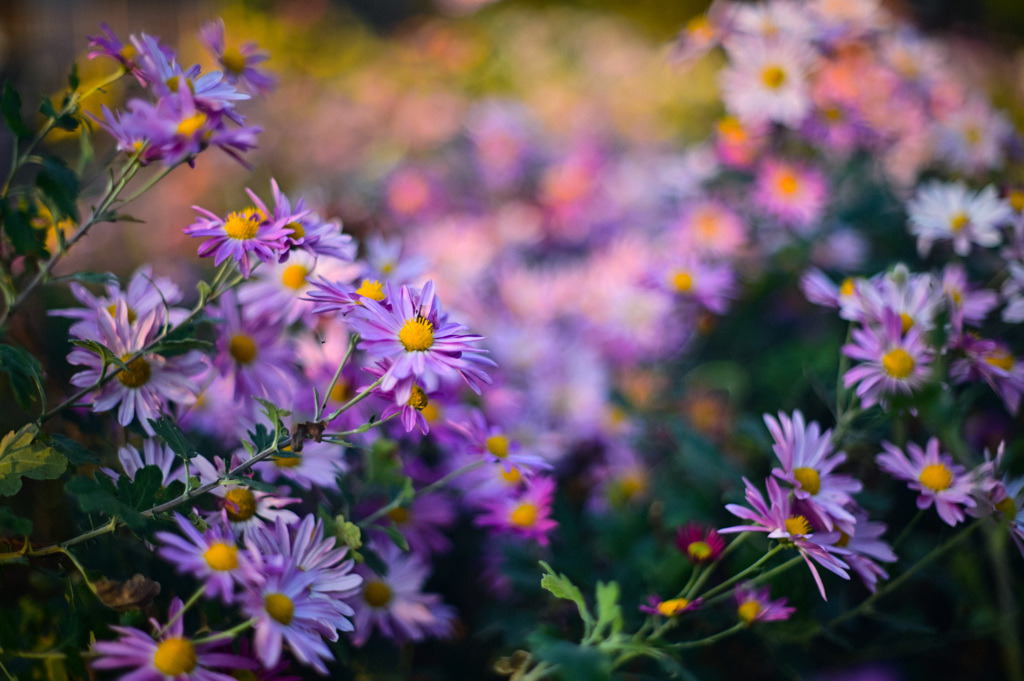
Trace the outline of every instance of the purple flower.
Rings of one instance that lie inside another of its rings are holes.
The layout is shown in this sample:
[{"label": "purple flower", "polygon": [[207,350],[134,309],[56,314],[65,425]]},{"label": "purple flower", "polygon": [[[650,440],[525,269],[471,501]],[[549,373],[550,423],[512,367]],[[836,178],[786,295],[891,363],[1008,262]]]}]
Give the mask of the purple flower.
[{"label": "purple flower", "polygon": [[976,503],[972,496],[973,484],[970,476],[966,475],[964,467],[953,463],[952,456],[939,453],[939,439],[932,437],[924,450],[915,443],[909,443],[905,452],[889,442],[882,443],[885,452],[878,455],[875,460],[881,468],[895,477],[909,482],[908,487],[919,492],[917,503],[919,509],[927,509],[934,503],[937,511],[944,522],[952,527],[965,519],[964,508],[974,508]]},{"label": "purple flower", "polygon": [[202,534],[181,514],[175,512],[175,521],[185,538],[170,532],[157,532],[156,537],[164,546],[158,550],[158,555],[176,566],[179,572],[189,573],[205,583],[205,595],[211,598],[219,595],[223,602],[229,604],[234,601],[234,583],[246,561],[245,555],[239,553],[235,538],[230,528],[215,522]]},{"label": "purple flower", "polygon": [[782,224],[794,228],[797,232],[806,234],[815,228],[826,206],[828,190],[826,177],[816,169],[785,161],[773,160],[766,160],[758,172],[753,195],[754,205]]},{"label": "purple flower", "polygon": [[844,376],[844,386],[848,388],[857,384],[856,392],[865,409],[879,402],[885,408],[889,397],[899,394],[909,395],[924,385],[930,374],[928,365],[932,360],[931,352],[925,344],[923,330],[918,326],[912,327],[903,335],[901,318],[891,310],[886,310],[883,326],[877,327],[856,328],[852,330],[853,343],[845,344],[842,349],[844,354],[863,363],[850,369]]},{"label": "purple flower", "polygon": [[678,529],[676,537],[676,545],[678,549],[689,562],[696,565],[714,562],[720,558],[725,547],[725,542],[714,527],[705,527],[693,521]]},{"label": "purple flower", "polygon": [[[415,498],[406,506],[397,507],[388,513],[382,521],[386,524],[393,522],[395,528],[399,530],[407,541],[412,552],[425,557],[446,553],[452,546],[450,539],[445,535],[444,530],[452,525],[456,518],[456,510],[453,501],[443,494],[427,494]],[[373,525],[369,528],[379,531],[383,529],[380,525]]]},{"label": "purple flower", "polygon": [[867,588],[873,593],[876,589],[876,584],[879,579],[888,579],[888,573],[875,561],[888,562],[895,562],[897,557],[888,543],[880,538],[887,529],[884,523],[867,521],[867,512],[855,510],[856,521],[850,533],[843,533],[836,545],[849,550],[850,554],[844,557],[853,571],[859,575]]},{"label": "purple flower", "polygon": [[199,36],[223,68],[225,80],[231,84],[238,84],[255,93],[264,94],[273,91],[276,78],[259,70],[254,66],[267,60],[270,56],[265,52],[259,51],[256,43],[248,42],[238,48],[225,46],[225,27],[223,19],[219,18],[217,20],[204,23],[200,29]]},{"label": "purple flower", "polygon": [[737,585],[734,591],[734,596],[736,601],[738,618],[749,627],[755,622],[778,621],[788,619],[797,608],[786,606],[787,599],[783,598],[772,601],[770,597],[770,586],[757,587],[750,583],[745,582]]},{"label": "purple flower", "polygon": [[[267,523],[276,523],[279,518],[290,524],[299,522],[296,513],[281,507],[297,503],[302,500],[262,491],[254,491],[243,485],[233,484],[220,484],[210,492],[222,500],[216,511],[206,513],[207,520],[213,522],[222,522],[225,516],[232,531],[246,536],[253,532],[265,529]],[[199,477],[202,485],[222,479],[227,471],[223,459],[217,456],[215,465],[200,455],[191,460],[194,472]],[[232,465],[236,465],[242,461],[237,454],[232,460]]]},{"label": "purple flower", "polygon": [[549,543],[548,534],[559,524],[550,518],[552,499],[555,487],[555,479],[546,476],[542,477],[538,476],[527,481],[524,491],[517,497],[483,500],[481,505],[486,512],[474,520],[476,524],[485,527],[492,527],[500,531],[508,532],[535,540],[544,547]]},{"label": "purple flower", "polygon": [[185,234],[195,237],[211,237],[200,245],[198,252],[200,257],[214,256],[216,266],[230,257],[237,262],[244,277],[248,278],[252,269],[251,254],[266,263],[275,262],[287,251],[286,238],[292,231],[279,222],[268,222],[267,215],[254,207],[232,213],[222,219],[200,207],[192,206],[200,215],[197,221],[184,229]]},{"label": "purple flower", "polygon": [[950,376],[958,383],[983,380],[989,384],[1003,400],[1008,411],[1015,414],[1020,406],[1021,396],[1024,391],[1024,367],[1014,356],[1006,344],[992,340],[978,338],[969,334],[962,337],[960,345],[965,356],[953,361],[950,367]]},{"label": "purple flower", "polygon": [[462,435],[465,439],[468,451],[472,455],[483,457],[496,463],[501,463],[507,472],[515,468],[532,471],[539,470],[548,470],[552,467],[544,458],[536,454],[522,451],[519,441],[510,439],[506,430],[496,425],[489,425],[483,413],[476,409],[470,409],[467,418],[456,421],[450,421],[448,425]]},{"label": "purple flower", "polygon": [[676,598],[663,600],[656,595],[649,595],[646,604],[637,607],[642,612],[653,615],[658,615],[666,617],[677,617],[685,612],[697,609],[701,606],[701,599],[697,599],[690,601],[684,598]]}]

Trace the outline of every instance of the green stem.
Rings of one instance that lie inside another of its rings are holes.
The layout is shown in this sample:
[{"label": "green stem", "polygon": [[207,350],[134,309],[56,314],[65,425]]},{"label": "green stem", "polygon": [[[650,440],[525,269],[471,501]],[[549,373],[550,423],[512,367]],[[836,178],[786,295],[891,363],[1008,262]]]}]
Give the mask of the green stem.
[{"label": "green stem", "polygon": [[923,509],[919,509],[913,518],[907,524],[893,542],[891,548],[895,551],[896,549],[910,533],[911,531],[926,513]]},{"label": "green stem", "polygon": [[230,629],[223,632],[219,632],[202,638],[192,639],[191,643],[196,644],[202,644],[225,639],[233,639],[240,633],[253,626],[256,622],[256,618],[252,618]]},{"label": "green stem", "polygon": [[673,648],[682,649],[689,649],[703,647],[713,644],[723,639],[733,635],[745,629],[747,624],[740,622],[730,628],[708,637],[701,639],[673,644],[671,644]]},{"label": "green stem", "polygon": [[155,637],[159,639],[179,620],[184,616],[185,612],[191,608],[199,599],[205,591],[205,586],[200,586],[184,604],[182,608],[173,616],[167,622],[157,633]]},{"label": "green stem", "polygon": [[695,564],[690,576],[685,586],[677,593],[676,598],[685,598],[686,596],[695,585],[699,576],[704,570],[705,566],[702,564]]},{"label": "green stem", "polygon": [[[797,555],[784,563],[773,568],[749,580],[751,584],[756,584],[766,582],[796,565],[804,562],[803,555]],[[703,602],[703,607],[707,607],[712,605],[731,596],[731,593],[727,592],[718,595]]]},{"label": "green stem", "polygon": [[772,548],[756,561],[745,569],[718,585],[706,592],[702,597],[707,599],[727,589],[736,583],[742,580],[751,573],[759,569],[761,566],[784,548],[780,543]]},{"label": "green stem", "polygon": [[392,420],[400,415],[400,412],[396,412],[386,418],[375,421],[372,423],[367,423],[355,429],[333,433],[323,436],[323,439],[331,441],[342,436],[348,435],[365,433],[372,428],[377,427]]},{"label": "green stem", "polygon": [[[416,491],[413,495],[413,499],[436,490],[444,487],[447,483],[456,478],[483,465],[491,463],[483,460],[479,460],[472,463],[468,464],[449,473],[438,480]],[[357,523],[360,528],[364,528],[371,524],[394,509],[402,505],[404,500],[400,494],[388,504],[368,516]]]},{"label": "green stem", "polygon": [[694,595],[703,585],[722,561],[745,541],[752,533],[747,531],[740,534],[729,543],[716,561],[708,566],[703,572],[695,584],[686,592],[684,597],[688,600],[692,600]]},{"label": "green stem", "polygon": [[373,390],[380,386],[384,378],[380,378],[339,408],[326,419],[328,422],[332,421],[338,416],[346,411],[356,404],[364,399],[371,394]]},{"label": "green stem", "polygon": [[358,334],[353,334],[350,338],[349,345],[330,383],[325,391],[322,404],[317,403],[314,421],[319,421],[321,416],[326,409],[327,404],[331,394],[340,377],[343,370],[351,356],[354,350],[359,338]]}]

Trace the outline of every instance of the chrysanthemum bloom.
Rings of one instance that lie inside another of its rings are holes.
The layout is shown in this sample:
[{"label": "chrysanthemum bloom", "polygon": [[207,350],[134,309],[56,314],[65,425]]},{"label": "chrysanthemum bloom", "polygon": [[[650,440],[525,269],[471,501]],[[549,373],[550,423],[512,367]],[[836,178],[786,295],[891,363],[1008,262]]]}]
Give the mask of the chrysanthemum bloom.
[{"label": "chrysanthemum bloom", "polygon": [[[136,50],[132,42],[124,43],[119,39],[108,24],[101,22],[100,27],[103,34],[95,36],[88,36],[90,51],[86,56],[90,60],[100,56],[111,58],[120,64],[127,71],[132,72],[137,68],[134,59]],[[170,51],[170,48],[164,47],[164,51]]]},{"label": "chrysanthemum bloom", "polygon": [[943,270],[941,287],[950,311],[950,323],[956,340],[963,331],[963,325],[980,326],[988,315],[998,304],[998,295],[993,291],[969,283],[965,269],[960,263],[949,263]]},{"label": "chrysanthemum bloom", "polygon": [[[194,400],[199,389],[192,378],[201,372],[203,367],[199,353],[190,352],[184,355],[167,358],[154,353],[144,354],[133,360],[111,380],[99,389],[92,408],[97,412],[108,411],[119,405],[117,417],[119,424],[127,426],[138,416],[140,424],[149,435],[155,434],[148,420],[158,420],[168,403],[190,404]],[[96,310],[98,340],[124,362],[143,349],[159,332],[158,310],[154,310],[133,324],[129,322],[128,306],[122,301],[117,301],[113,314],[105,309]],[[68,354],[68,363],[88,367],[72,376],[70,384],[80,387],[94,386],[104,370],[108,376],[116,369],[105,367],[101,356],[83,348],[76,348]]]},{"label": "chrysanthemum bloom", "polygon": [[[409,399],[404,403],[398,402],[394,390],[383,390],[379,387],[374,389],[373,394],[386,402],[386,406],[380,416],[381,421],[397,415],[406,433],[418,428],[424,436],[429,432],[429,425],[423,412],[429,405],[431,396],[420,386],[414,383]],[[390,363],[384,361],[371,366],[363,367],[363,370],[378,379],[387,373]]]},{"label": "chrysanthemum bloom", "polygon": [[362,305],[363,298],[370,298],[390,307],[390,302],[386,300],[386,294],[384,285],[380,280],[364,278],[356,286],[342,281],[331,281],[321,278],[312,282],[311,286],[304,299],[313,303],[313,314],[319,315],[335,312],[340,312],[344,315]]},{"label": "chrysanthemum bloom", "polygon": [[[184,468],[180,465],[176,470],[174,466],[179,460],[175,453],[167,447],[154,439],[150,438],[144,441],[142,454],[130,443],[123,447],[118,447],[118,457],[125,475],[130,479],[134,481],[136,473],[141,469],[147,466],[154,466],[160,469],[162,474],[161,484],[166,485],[175,480],[183,479]],[[116,471],[106,468],[100,469],[115,479],[119,477]]]},{"label": "chrysanthemum bloom", "polygon": [[812,50],[806,43],[793,39],[770,40],[755,38],[744,38],[727,41],[726,46],[730,64],[720,75],[720,88],[727,111],[742,121],[756,123],[772,121],[794,128],[798,127],[810,109],[811,103],[807,82],[807,74],[814,56]]},{"label": "chrysanthemum bloom", "polygon": [[705,200],[690,206],[676,223],[674,229],[678,231],[675,237],[679,247],[685,252],[693,250],[703,255],[728,258],[738,255],[747,244],[747,227],[739,216],[720,202]]},{"label": "chrysanthemum bloom", "polygon": [[846,300],[856,295],[856,279],[851,277],[846,278],[838,286],[819,269],[811,268],[802,275],[799,283],[801,290],[809,301],[816,304],[834,308],[840,308]]},{"label": "chrysanthemum bloom", "polygon": [[[163,633],[158,642],[149,634],[133,627],[111,626],[112,630],[120,634],[120,638],[113,641],[100,641],[92,644],[97,657],[89,664],[96,669],[131,668],[122,678],[134,681],[164,681],[171,679],[178,681],[236,681],[231,673],[248,671],[257,668],[252,661],[234,654],[216,651],[231,642],[227,639],[205,643],[194,643],[183,635],[185,621],[177,616],[183,607],[182,601],[176,597],[169,606],[169,619],[175,620]],[[157,620],[150,619],[154,631],[160,631],[164,628]]]},{"label": "chrysanthemum bloom", "polygon": [[533,539],[545,547],[549,542],[548,534],[559,524],[550,518],[552,499],[555,487],[555,480],[550,477],[538,477],[531,478],[527,483],[525,491],[518,497],[486,500],[481,503],[485,512],[474,520],[475,524]]},{"label": "chrysanthemum bloom", "polygon": [[267,53],[259,50],[254,42],[246,42],[239,48],[225,46],[225,26],[222,18],[204,23],[199,32],[200,39],[211,51],[224,70],[224,78],[228,83],[237,84],[253,92],[263,94],[270,92],[275,88],[275,77],[256,69],[256,65],[265,61],[270,57]]},{"label": "chrysanthemum bloom", "polygon": [[1003,320],[1012,323],[1018,323],[1024,320],[1024,264],[1010,261],[1008,265],[1009,278],[1005,281],[1000,292],[1002,297],[1006,300],[1006,306],[1002,313]]},{"label": "chrysanthemum bloom", "polygon": [[1001,168],[1005,163],[1010,141],[1014,134],[1014,127],[1003,112],[994,109],[988,102],[978,98],[973,98],[964,104],[957,107],[938,123],[936,134],[936,140],[940,156],[955,170],[971,174],[978,174]]},{"label": "chrysanthemum bloom", "polygon": [[762,164],[756,176],[753,198],[755,205],[783,225],[791,227],[799,233],[807,233],[813,230],[823,213],[827,198],[827,183],[823,174],[816,169],[792,162],[770,159]]},{"label": "chrysanthemum bloom", "polygon": [[965,356],[954,360],[950,367],[950,376],[957,384],[983,380],[1002,398],[1008,411],[1015,414],[1020,406],[1021,396],[1024,392],[1024,367],[1005,343],[980,338],[967,334],[962,337],[960,347]]},{"label": "chrysanthemum bloom", "polygon": [[311,290],[313,276],[324,276],[330,278],[343,276],[348,266],[346,262],[327,256],[318,259],[306,251],[298,251],[290,254],[286,261],[264,265],[255,276],[240,286],[237,295],[246,317],[261,318],[272,323],[289,325],[301,319],[310,327],[315,325],[314,306],[305,295]]},{"label": "chrysanthemum bloom", "polygon": [[795,512],[788,493],[783,491],[773,477],[769,477],[766,482],[769,496],[770,506],[766,502],[761,492],[745,478],[746,498],[750,508],[734,504],[726,504],[726,510],[743,519],[753,521],[754,525],[735,526],[718,530],[722,534],[746,531],[767,532],[769,537],[796,548],[808,566],[823,598],[827,600],[821,577],[809,558],[844,579],[849,579],[847,563],[835,556],[849,553],[844,549],[833,545],[841,536],[839,532],[814,532],[809,521],[804,515]]},{"label": "chrysanthemum bloom", "polygon": [[772,601],[770,597],[770,586],[759,587],[747,582],[743,582],[737,585],[734,591],[734,595],[737,607],[737,616],[746,626],[751,626],[756,622],[777,621],[786,620],[796,611],[795,607],[786,606],[787,598],[782,598]]},{"label": "chrysanthemum bloom", "polygon": [[894,562],[898,559],[888,542],[881,539],[887,528],[884,523],[868,521],[868,513],[857,508],[854,512],[856,520],[851,533],[843,532],[836,544],[851,552],[843,557],[849,564],[852,570],[860,576],[866,587],[873,593],[876,589],[876,584],[879,579],[888,579],[888,573],[877,562]]},{"label": "chrysanthemum bloom", "polygon": [[502,464],[505,470],[509,471],[514,467],[524,470],[548,470],[552,465],[539,455],[523,450],[519,442],[504,429],[497,425],[487,423],[486,417],[480,410],[471,409],[465,412],[466,416],[449,422],[448,426],[463,436],[467,450],[470,454],[483,457],[493,462]]},{"label": "chrysanthemum bloom", "polygon": [[[221,484],[210,491],[214,495],[220,497],[221,501],[216,511],[206,513],[207,521],[220,522],[226,517],[231,530],[244,536],[252,532],[264,529],[268,523],[273,524],[280,518],[289,524],[297,523],[300,519],[295,513],[282,507],[300,502],[299,498],[290,498],[267,492],[253,490],[243,485],[233,484]],[[191,459],[192,470],[200,479],[203,485],[223,478],[226,473],[226,467],[222,458],[217,457],[215,465],[201,455]],[[232,466],[239,464],[243,459],[237,454],[232,459]]]},{"label": "chrysanthemum bloom", "polygon": [[936,241],[951,241],[954,252],[962,256],[969,255],[973,243],[987,248],[997,246],[1002,242],[1001,226],[1009,223],[1012,217],[1012,211],[1008,203],[998,196],[995,186],[990,185],[978,192],[971,191],[963,182],[949,183],[931,181],[921,186],[915,196],[907,205],[910,233],[918,237],[918,249],[922,257],[927,255]]},{"label": "chrysanthemum bloom", "polygon": [[862,491],[862,484],[850,476],[832,473],[834,469],[847,460],[844,452],[832,452],[831,429],[822,433],[819,424],[815,422],[805,425],[803,414],[797,409],[791,419],[782,412],[778,413],[778,420],[767,414],[762,417],[774,440],[773,449],[783,467],[771,470],[774,476],[792,485],[795,497],[807,503],[806,508],[814,515],[813,520],[827,530],[832,530],[837,523],[844,532],[852,529],[855,518],[845,507],[853,502],[852,494]]},{"label": "chrysanthemum bloom", "polygon": [[917,503],[919,509],[928,509],[933,503],[943,521],[952,526],[964,520],[964,508],[974,508],[976,503],[971,494],[973,486],[970,476],[966,475],[964,467],[954,463],[950,454],[940,454],[939,439],[932,437],[924,450],[915,443],[909,443],[905,452],[889,442],[881,443],[885,451],[876,457],[876,461],[881,468],[895,477],[909,482],[908,487],[919,492]]},{"label": "chrysanthemum bloom", "polygon": [[844,319],[870,325],[884,324],[886,316],[890,311],[898,314],[903,334],[913,327],[923,330],[929,330],[935,327],[935,319],[942,306],[942,293],[935,277],[928,273],[912,273],[903,263],[899,263],[890,270],[869,279],[858,279],[854,284],[854,295],[846,299],[841,306],[840,316]]},{"label": "chrysanthemum bloom", "polygon": [[426,558],[448,552],[453,544],[444,532],[456,521],[456,506],[449,497],[439,492],[416,497],[405,506],[401,506],[391,510],[381,521],[382,525],[371,525],[369,529],[381,532],[383,526],[394,524],[395,529],[399,530],[408,542],[411,551]]},{"label": "chrysanthemum bloom", "polygon": [[677,617],[686,612],[694,610],[699,608],[701,604],[701,599],[697,599],[690,601],[684,598],[677,598],[662,600],[656,595],[649,595],[646,604],[638,606],[639,611],[649,614],[667,617]]},{"label": "chrysanthemum bloom", "polygon": [[369,236],[363,243],[365,254],[363,259],[365,268],[360,278],[389,283],[394,287],[408,284],[425,272],[428,266],[428,260],[421,255],[412,254],[403,248],[404,243],[401,237],[389,238],[374,234]]},{"label": "chrysanthemum bloom", "polygon": [[409,641],[419,641],[429,637],[448,637],[453,633],[454,609],[443,603],[439,595],[421,592],[429,572],[429,566],[420,555],[404,553],[390,541],[385,543],[371,542],[370,547],[388,566],[387,575],[378,575],[362,564],[356,569],[364,578],[361,595],[353,604],[355,608],[353,643],[358,646],[363,645],[376,627],[385,636],[399,644]]},{"label": "chrysanthemum bloom", "polygon": [[676,537],[676,545],[679,550],[689,562],[696,565],[714,562],[720,558],[726,544],[714,527],[704,526],[694,522],[690,522],[679,528]]},{"label": "chrysanthemum bloom", "polygon": [[731,300],[736,297],[735,274],[731,266],[723,263],[713,263],[704,259],[690,256],[676,259],[660,268],[661,278],[656,282],[658,288],[682,299],[695,302],[702,307],[716,314],[722,314],[726,311]]},{"label": "chrysanthemum bloom", "polygon": [[224,603],[231,604],[234,599],[234,585],[246,560],[244,553],[239,552],[236,540],[230,528],[213,522],[205,532],[201,533],[181,514],[175,512],[175,521],[184,538],[171,532],[157,532],[156,537],[163,545],[158,551],[158,555],[173,564],[179,571],[193,575],[196,579],[205,582],[205,595],[211,598],[219,596]]},{"label": "chrysanthemum bloom", "polygon": [[475,392],[480,393],[480,385],[492,382],[480,365],[494,366],[494,362],[484,356],[485,351],[474,346],[484,337],[463,333],[467,327],[448,321],[430,281],[418,292],[404,285],[397,295],[388,285],[386,297],[392,306],[392,310],[370,298],[364,298],[361,305],[351,311],[349,322],[352,330],[360,335],[359,347],[370,355],[393,362],[382,378],[381,389],[395,391],[396,402],[403,403],[410,399],[413,385],[418,384],[428,392],[437,391],[442,380],[448,381],[460,375]]},{"label": "chrysanthemum bloom", "polygon": [[291,451],[290,445],[285,446],[281,456],[274,456],[269,460],[256,464],[254,469],[262,479],[269,483],[278,484],[291,482],[304,490],[310,490],[313,486],[336,491],[338,476],[348,471],[349,466],[345,459],[345,447],[336,443],[307,440],[304,444],[301,452]]},{"label": "chrysanthemum bloom", "polygon": [[704,14],[699,14],[689,20],[677,37],[671,53],[671,61],[684,67],[691,65],[720,44],[723,37],[731,26],[733,7],[732,3],[715,0]]},{"label": "chrysanthemum bloom", "polygon": [[243,276],[248,278],[252,269],[251,254],[265,262],[276,262],[287,250],[287,237],[293,230],[284,223],[267,221],[267,216],[254,207],[231,213],[223,219],[198,206],[192,206],[200,215],[197,221],[184,229],[185,234],[195,237],[211,237],[199,246],[198,253],[200,257],[214,256],[216,266],[230,257],[236,261]]},{"label": "chrysanthemum bloom", "polygon": [[894,311],[887,311],[883,325],[852,329],[853,342],[843,346],[842,353],[862,363],[848,370],[844,376],[844,386],[848,388],[856,384],[856,392],[864,408],[878,403],[886,408],[889,397],[896,395],[910,395],[927,381],[930,374],[931,352],[925,343],[922,330],[918,327],[910,328],[904,336],[902,329],[902,321]]}]

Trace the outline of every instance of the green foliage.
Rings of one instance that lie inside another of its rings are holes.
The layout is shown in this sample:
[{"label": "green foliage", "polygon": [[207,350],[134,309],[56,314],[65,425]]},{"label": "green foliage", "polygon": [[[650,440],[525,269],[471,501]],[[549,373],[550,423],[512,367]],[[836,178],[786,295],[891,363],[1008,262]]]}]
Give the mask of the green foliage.
[{"label": "green foliage", "polygon": [[80,220],[77,204],[80,189],[78,177],[73,170],[67,167],[63,160],[55,157],[49,157],[44,159],[42,166],[36,178],[36,187],[53,215],[55,221],[66,218],[70,218],[77,224]]},{"label": "green foliage", "polygon": [[190,338],[186,339],[166,339],[153,346],[152,352],[167,357],[182,355],[188,352],[197,350],[207,354],[211,352],[215,349],[215,345],[211,342],[195,338]]},{"label": "green foliage", "polygon": [[65,131],[73,131],[77,129],[79,122],[72,113],[62,113],[56,110],[52,102],[49,97],[43,97],[40,106],[39,110],[43,115],[54,119],[54,126]]},{"label": "green foliage", "polygon": [[34,228],[31,222],[33,215],[31,208],[27,205],[16,207],[6,198],[2,198],[0,202],[0,215],[2,215],[4,231],[18,254],[44,258],[49,255],[45,247],[45,232]]},{"label": "green foliage", "polygon": [[66,470],[67,460],[52,448],[33,441],[38,433],[38,427],[34,424],[29,424],[16,431],[9,433],[0,440],[0,496],[10,496],[16,494],[22,487],[22,478],[26,477],[38,480],[45,480],[57,478]]},{"label": "green foliage", "polygon": [[541,578],[541,587],[549,592],[557,598],[574,601],[583,620],[588,634],[592,631],[594,621],[580,590],[566,575],[555,573],[548,563],[539,561],[546,574]]},{"label": "green foliage", "polygon": [[10,386],[15,398],[22,409],[28,411],[37,398],[42,399],[45,411],[45,394],[42,384],[42,367],[38,359],[21,347],[4,344],[0,344],[0,370],[8,374],[10,378]]},{"label": "green foliage", "polygon": [[600,651],[591,647],[579,646],[569,642],[535,635],[530,641],[538,658],[553,665],[557,665],[557,678],[567,681],[599,681],[611,678],[612,667],[608,658]]},{"label": "green foliage", "polygon": [[623,618],[621,608],[619,604],[620,590],[618,583],[613,581],[606,583],[599,581],[596,586],[597,622],[594,635],[603,636],[606,628],[608,628],[608,637],[613,637],[621,632],[623,625]]},{"label": "green foliage", "polygon": [[184,484],[179,481],[175,481],[166,487],[162,487],[163,472],[157,466],[147,466],[138,470],[133,481],[122,475],[116,483],[107,476],[102,474],[97,477],[78,476],[67,482],[66,490],[76,498],[81,509],[87,513],[101,513],[109,517],[117,516],[130,528],[138,530],[145,526],[146,520],[140,512],[181,496],[184,492]]},{"label": "green foliage", "polygon": [[156,434],[163,438],[172,451],[184,460],[189,461],[197,455],[197,450],[181,428],[172,420],[166,416],[162,416],[157,420],[149,419],[150,424]]},{"label": "green foliage", "polygon": [[20,95],[8,80],[4,85],[0,98],[0,110],[7,126],[17,138],[26,140],[32,137],[32,131],[25,123],[21,115],[21,109],[22,103]]},{"label": "green foliage", "polygon": [[100,356],[102,359],[104,366],[108,366],[112,365],[120,369],[127,369],[127,366],[121,358],[113,353],[110,349],[97,341],[81,339],[72,339],[71,342],[74,345],[90,351]]},{"label": "green foliage", "polygon": [[63,435],[56,434],[48,436],[48,443],[72,464],[77,466],[89,463],[98,463],[99,459],[88,449],[76,441]]},{"label": "green foliage", "polygon": [[404,551],[409,552],[409,545],[407,540],[399,529],[393,525],[381,527],[394,544]]},{"label": "green foliage", "polygon": [[11,508],[4,506],[0,506],[0,530],[6,530],[15,535],[22,536],[30,536],[33,531],[33,524],[31,520],[17,516]]}]

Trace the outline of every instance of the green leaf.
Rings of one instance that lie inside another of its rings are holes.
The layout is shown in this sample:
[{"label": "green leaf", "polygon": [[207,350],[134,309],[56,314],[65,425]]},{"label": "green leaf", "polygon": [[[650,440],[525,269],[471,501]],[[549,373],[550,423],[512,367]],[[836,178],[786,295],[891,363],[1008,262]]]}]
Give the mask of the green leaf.
[{"label": "green leaf", "polygon": [[396,546],[397,546],[405,552],[409,552],[409,545],[407,540],[402,533],[394,526],[385,526],[382,528]]},{"label": "green leaf", "polygon": [[69,341],[74,345],[93,352],[98,355],[103,359],[104,365],[112,365],[120,369],[127,369],[127,366],[121,358],[117,356],[108,348],[97,341],[81,339],[74,339]]},{"label": "green leaf", "polygon": [[181,458],[187,461],[197,456],[197,450],[179,426],[167,416],[161,416],[158,420],[148,419],[149,423],[156,434],[163,438],[169,447]]},{"label": "green leaf", "polygon": [[22,478],[26,477],[38,480],[45,480],[57,478],[66,470],[67,460],[53,449],[33,441],[38,432],[38,427],[34,424],[28,424],[17,431],[9,433],[0,440],[0,496],[10,496],[16,494],[22,486]]},{"label": "green leaf", "polygon": [[145,518],[134,508],[118,499],[117,488],[112,480],[104,474],[100,474],[99,478],[81,476],[73,478],[66,484],[65,488],[67,492],[75,496],[82,511],[86,513],[102,513],[109,517],[117,516],[132,528],[137,529],[145,526]]},{"label": "green leaf", "polygon": [[99,459],[88,449],[76,441],[63,435],[56,434],[49,436],[49,444],[72,464],[77,466],[89,463],[98,463]]},{"label": "green leaf", "polygon": [[55,127],[69,131],[75,130],[78,126],[78,120],[70,113],[66,113],[62,114],[56,110],[51,101],[48,97],[44,97],[41,102],[39,112],[50,118],[53,118]]},{"label": "green leaf", "polygon": [[588,629],[593,624],[593,619],[588,609],[580,589],[576,586],[563,574],[558,574],[544,561],[538,561],[546,573],[541,579],[541,587],[559,598],[573,601],[577,606],[581,616]]},{"label": "green leaf", "polygon": [[71,70],[68,76],[68,82],[69,86],[72,91],[76,91],[78,89],[80,82],[79,72],[78,69],[77,62],[74,62],[71,67]]},{"label": "green leaf", "polygon": [[91,125],[83,125],[79,135],[79,158],[75,168],[77,173],[80,177],[93,159],[95,154],[91,139]]},{"label": "green leaf", "polygon": [[205,354],[211,354],[216,347],[213,343],[199,339],[191,338],[192,339],[170,340],[164,340],[160,342],[152,348],[152,352],[167,357],[178,356],[197,349]]},{"label": "green leaf", "polygon": [[599,632],[607,625],[611,625],[611,633],[609,637],[619,633],[623,625],[623,618],[621,609],[619,605],[620,588],[616,581],[606,583],[598,582],[596,587],[597,615],[598,619],[596,627]]},{"label": "green leaf", "polygon": [[52,279],[52,282],[75,281],[92,284],[105,284],[118,281],[116,276],[108,272],[95,272],[81,271]]},{"label": "green leaf", "polygon": [[289,416],[292,412],[279,407],[272,402],[259,397],[254,397],[263,407],[263,411],[271,422],[279,430],[284,430],[282,418]]},{"label": "green leaf", "polygon": [[223,478],[224,482],[247,487],[259,491],[280,494],[282,490],[277,486],[257,479],[239,475],[228,475]]},{"label": "green leaf", "polygon": [[14,135],[21,139],[30,139],[33,135],[32,131],[25,123],[21,116],[21,108],[22,104],[20,96],[8,80],[4,85],[2,93],[0,96],[0,110],[8,127]]},{"label": "green leaf", "polygon": [[611,678],[611,665],[609,659],[598,650],[592,647],[583,647],[567,641],[547,639],[536,643],[536,651],[539,658],[558,667],[556,678],[563,679],[567,681],[601,681]]},{"label": "green leaf", "polygon": [[159,467],[152,465],[148,465],[136,471],[133,480],[124,475],[117,479],[117,495],[119,500],[137,510],[145,510],[159,504],[158,497],[162,489],[163,473]]},{"label": "green leaf", "polygon": [[43,408],[45,412],[45,394],[42,384],[42,366],[34,356],[22,348],[9,345],[0,345],[0,370],[10,375],[10,385],[18,404],[27,412],[38,397],[43,400]]},{"label": "green leaf", "polygon": [[[263,423],[257,423],[254,428],[254,431],[247,431],[254,451],[250,451],[250,458],[256,453],[261,452],[274,446],[274,436]],[[250,447],[246,447],[247,451]]]},{"label": "green leaf", "polygon": [[213,291],[210,285],[206,281],[201,281],[197,284],[197,288],[199,295],[199,303],[200,307],[205,307],[206,302]]},{"label": "green leaf", "polygon": [[36,178],[36,186],[54,217],[55,221],[65,218],[71,218],[76,224],[80,221],[77,206],[79,191],[79,178],[61,159],[54,157],[46,157],[43,162],[42,166]]},{"label": "green leaf", "polygon": [[35,229],[31,224],[32,214],[27,210],[20,210],[13,207],[7,200],[3,198],[0,202],[0,212],[3,218],[4,230],[18,254],[45,258],[49,255],[45,247],[45,231]]},{"label": "green leaf", "polygon": [[0,529],[7,530],[12,534],[26,537],[31,535],[33,531],[33,524],[30,520],[22,518],[16,515],[11,508],[0,506]]}]

